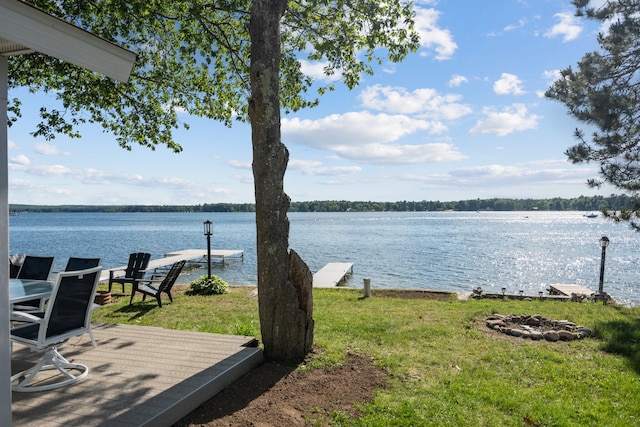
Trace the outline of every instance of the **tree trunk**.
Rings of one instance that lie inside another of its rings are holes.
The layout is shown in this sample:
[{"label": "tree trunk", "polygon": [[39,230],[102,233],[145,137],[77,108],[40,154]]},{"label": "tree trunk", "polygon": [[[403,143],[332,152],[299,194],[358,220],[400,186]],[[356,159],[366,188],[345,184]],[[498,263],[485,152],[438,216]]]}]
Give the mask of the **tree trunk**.
[{"label": "tree trunk", "polygon": [[[249,103],[249,113],[252,127],[253,167],[256,203],[257,257],[259,312],[265,359],[276,361],[301,361],[311,348],[313,336],[311,293],[300,280],[293,278],[289,281],[290,261],[288,250],[289,222],[287,216],[290,200],[283,190],[283,184],[288,158],[288,151],[281,141],[280,126],[279,82],[280,44],[280,21],[287,4],[287,0],[253,0],[252,4],[250,28],[251,44],[251,99]],[[306,276],[297,273],[296,277]]]}]

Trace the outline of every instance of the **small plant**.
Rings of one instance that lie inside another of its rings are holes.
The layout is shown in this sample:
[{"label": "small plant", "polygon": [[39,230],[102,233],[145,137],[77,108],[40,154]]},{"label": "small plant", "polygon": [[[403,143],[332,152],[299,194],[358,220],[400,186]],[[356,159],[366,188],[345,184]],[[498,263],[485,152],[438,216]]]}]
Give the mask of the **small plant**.
[{"label": "small plant", "polygon": [[205,295],[224,294],[228,293],[228,284],[224,280],[219,277],[215,275],[210,276],[204,275],[199,278],[193,280],[190,284],[190,288],[188,292],[189,295]]}]

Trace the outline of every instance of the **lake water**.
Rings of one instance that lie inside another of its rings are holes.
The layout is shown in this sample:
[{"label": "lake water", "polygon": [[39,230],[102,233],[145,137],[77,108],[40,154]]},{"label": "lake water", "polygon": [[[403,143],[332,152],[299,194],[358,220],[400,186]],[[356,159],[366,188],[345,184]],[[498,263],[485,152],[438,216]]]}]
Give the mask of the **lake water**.
[{"label": "lake water", "polygon": [[[640,236],[623,224],[615,224],[602,218],[586,218],[582,212],[378,212],[356,213],[290,213],[290,247],[298,252],[314,273],[328,262],[350,262],[354,264],[354,274],[346,285],[362,288],[364,278],[370,278],[372,288],[403,288],[436,289],[467,292],[479,286],[488,292],[500,292],[503,286],[511,294],[523,290],[525,294],[536,295],[554,283],[580,284],[594,290],[598,289],[601,253],[599,239],[606,234],[611,241],[606,253],[604,290],[620,302],[635,306],[640,305]],[[63,268],[69,256],[101,257],[104,269],[126,264],[130,252],[149,251],[153,259],[181,249],[206,249],[206,239],[203,234],[203,221],[213,220],[212,249],[240,249],[244,251],[244,260],[224,267],[214,266],[212,272],[232,284],[256,285],[256,245],[254,213],[24,213],[10,218],[10,253],[56,256],[55,271]],[[185,281],[203,274],[203,270],[191,272]]]}]

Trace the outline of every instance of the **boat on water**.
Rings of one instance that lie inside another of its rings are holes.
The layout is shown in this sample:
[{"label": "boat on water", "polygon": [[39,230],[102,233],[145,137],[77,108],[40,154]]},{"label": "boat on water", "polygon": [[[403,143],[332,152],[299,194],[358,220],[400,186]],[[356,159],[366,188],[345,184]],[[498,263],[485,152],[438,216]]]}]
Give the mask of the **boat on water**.
[{"label": "boat on water", "polygon": [[591,212],[591,213],[583,215],[586,217],[589,218],[594,218],[598,217],[598,214],[596,213]]}]

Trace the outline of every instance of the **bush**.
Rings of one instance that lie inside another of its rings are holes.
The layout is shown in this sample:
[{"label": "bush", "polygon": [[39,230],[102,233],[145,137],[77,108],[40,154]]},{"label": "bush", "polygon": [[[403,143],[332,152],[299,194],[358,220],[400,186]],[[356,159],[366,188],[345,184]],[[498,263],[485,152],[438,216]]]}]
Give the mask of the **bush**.
[{"label": "bush", "polygon": [[190,288],[187,293],[190,295],[203,295],[224,294],[228,293],[228,284],[218,276],[213,275],[209,278],[206,274],[197,279],[193,280],[190,284]]}]

